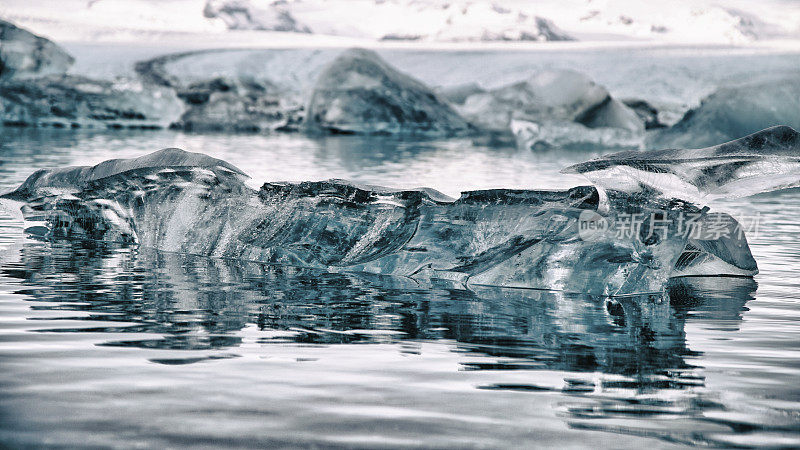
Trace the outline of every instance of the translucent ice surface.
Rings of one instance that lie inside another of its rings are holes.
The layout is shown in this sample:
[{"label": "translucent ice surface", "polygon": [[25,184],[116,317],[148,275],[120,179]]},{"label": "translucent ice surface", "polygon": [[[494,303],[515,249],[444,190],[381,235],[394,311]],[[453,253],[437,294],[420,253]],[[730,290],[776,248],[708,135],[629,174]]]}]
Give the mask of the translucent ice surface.
[{"label": "translucent ice surface", "polygon": [[425,284],[435,280],[465,286],[482,285],[549,289],[607,295],[661,291],[670,277],[688,275],[753,275],[758,271],[738,222],[724,214],[714,214],[683,201],[612,192],[606,196],[590,185],[555,191],[497,189],[465,192],[456,200],[430,189],[398,190],[335,180],[295,183],[265,183],[258,191],[245,185],[241,171],[221,160],[170,148],[138,159],[108,161],[97,166],[37,172],[6,198],[26,201],[22,209],[27,219],[47,224],[29,228],[29,232],[47,238],[70,238],[138,245],[167,251],[340,271],[351,271],[408,277]]},{"label": "translucent ice surface", "polygon": [[748,136],[716,146],[699,149],[671,149],[642,152],[621,152],[566,168],[563,173],[581,173],[599,187],[630,193],[643,192],[659,193],[668,198],[674,197],[698,201],[717,198],[737,198],[782,189],[800,186],[800,133],[787,126],[778,126],[763,130]]}]

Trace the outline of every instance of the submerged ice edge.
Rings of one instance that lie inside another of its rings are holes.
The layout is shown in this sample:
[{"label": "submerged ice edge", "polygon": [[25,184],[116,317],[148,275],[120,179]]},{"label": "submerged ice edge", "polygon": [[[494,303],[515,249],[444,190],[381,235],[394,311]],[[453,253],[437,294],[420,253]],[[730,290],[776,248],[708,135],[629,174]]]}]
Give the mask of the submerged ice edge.
[{"label": "submerged ice edge", "polygon": [[[749,250],[743,227],[728,214],[716,213],[646,185],[629,191],[583,185],[560,191],[497,189],[465,192],[456,200],[430,189],[400,190],[336,180],[295,183],[266,183],[258,190],[246,186],[243,171],[221,160],[176,149],[166,149],[137,159],[108,161],[95,166],[38,171],[13,192],[3,197],[23,201],[22,212],[26,219],[44,224],[37,233],[49,238],[77,238],[137,245],[166,251],[322,269],[409,277],[418,280],[443,280],[467,287],[482,285],[555,290],[602,295],[623,295],[662,291],[669,278],[689,276],[753,276],[759,269]],[[791,159],[797,132],[771,128],[748,140],[736,141],[715,152],[740,159],[763,157]],[[588,167],[633,164],[661,175],[670,160],[662,155],[659,165],[639,165],[646,153],[584,164]],[[706,161],[703,151],[682,150],[683,160],[674,160],[676,168],[691,158]],[[789,147],[775,147],[775,137],[789,137]]]}]

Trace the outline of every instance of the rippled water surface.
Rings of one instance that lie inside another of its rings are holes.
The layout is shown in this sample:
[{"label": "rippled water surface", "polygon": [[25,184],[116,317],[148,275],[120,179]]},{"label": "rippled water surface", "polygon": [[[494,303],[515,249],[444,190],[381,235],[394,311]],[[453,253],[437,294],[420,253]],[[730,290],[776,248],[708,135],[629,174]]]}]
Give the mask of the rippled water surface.
[{"label": "rippled water surface", "polygon": [[[673,283],[665,295],[612,299],[515,289],[458,290],[446,285],[420,286],[409,280],[338,274],[157,252],[151,250],[94,247],[76,242],[45,242],[27,239],[14,211],[0,212],[0,446],[164,446],[475,447],[541,446],[657,448],[686,445],[799,447],[800,443],[800,321],[798,290],[800,193],[792,192],[716,205],[738,217],[757,217],[759,226],[748,236],[761,272],[755,279],[693,278]],[[493,187],[558,188],[582,182],[559,174],[559,168],[597,155],[590,152],[532,153],[500,148],[484,148],[465,140],[415,143],[337,138],[315,140],[292,136],[183,135],[169,132],[97,134],[5,129],[0,147],[0,191],[15,186],[36,168],[95,163],[113,157],[135,156],[172,145],[226,159],[253,176],[254,186],[264,181],[339,178],[398,187],[431,186],[453,196],[461,190]]]}]

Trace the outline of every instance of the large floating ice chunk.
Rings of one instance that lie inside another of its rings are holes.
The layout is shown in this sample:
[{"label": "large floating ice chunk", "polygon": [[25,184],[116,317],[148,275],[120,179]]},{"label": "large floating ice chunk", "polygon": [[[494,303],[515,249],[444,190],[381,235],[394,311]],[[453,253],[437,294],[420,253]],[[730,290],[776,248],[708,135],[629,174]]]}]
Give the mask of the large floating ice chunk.
[{"label": "large floating ice chunk", "polygon": [[607,127],[624,129],[633,132],[643,131],[643,124],[634,111],[612,97],[606,89],[578,72],[563,70],[550,70],[537,73],[523,81],[485,92],[477,92],[467,97],[460,108],[462,114],[482,127],[489,129],[507,129],[511,120],[516,119],[533,121],[548,120],[575,122],[591,128]]},{"label": "large floating ice chunk", "polygon": [[563,173],[581,173],[600,188],[625,192],[631,194],[644,192],[650,195],[659,194],[669,198],[676,197],[695,201],[722,198],[744,197],[760,193],[800,186],[800,133],[788,126],[776,126],[721,145],[699,149],[671,149],[641,152],[621,152],[565,168]]},{"label": "large floating ice chunk", "polygon": [[[296,183],[267,183],[257,191],[243,184],[240,171],[220,160],[172,149],[135,160],[112,161],[90,168],[78,168],[36,173],[10,196],[28,202],[22,209],[28,219],[47,222],[47,236],[130,243],[162,250],[314,268],[402,276],[420,280],[441,280],[467,286],[482,285],[550,289],[608,295],[661,291],[670,277],[687,275],[752,275],[758,271],[741,230],[729,215],[713,214],[681,201],[609,193],[603,214],[598,213],[601,198],[595,187],[583,186],[561,191],[542,191],[501,189],[465,192],[456,200],[430,189],[398,190],[336,180]],[[53,187],[70,187],[69,192],[46,195]]]},{"label": "large floating ice chunk", "polygon": [[327,67],[319,77],[313,91],[307,111],[306,125],[309,130],[342,134],[410,134],[440,137],[466,134],[473,131],[472,127],[455,111],[424,84],[398,71],[385,62],[373,51],[361,49],[350,49],[343,53]]},{"label": "large floating ice chunk", "polygon": [[4,21],[0,20],[0,125],[45,126],[64,128],[88,127],[93,128],[165,128],[182,114],[183,106],[173,90],[132,81],[119,80],[114,82],[91,79],[65,74],[75,60],[56,44]]}]

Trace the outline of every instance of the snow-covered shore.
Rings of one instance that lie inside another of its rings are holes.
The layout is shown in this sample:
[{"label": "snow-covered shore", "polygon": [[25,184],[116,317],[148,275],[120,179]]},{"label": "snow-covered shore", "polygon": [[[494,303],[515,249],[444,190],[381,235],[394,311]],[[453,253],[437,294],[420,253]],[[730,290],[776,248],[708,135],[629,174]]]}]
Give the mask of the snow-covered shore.
[{"label": "snow-covered shore", "polygon": [[482,0],[302,0],[158,0],[6,0],[0,7],[0,17],[60,42],[158,42],[164,44],[192,43],[204,47],[298,45],[329,46],[366,46],[374,42],[413,44],[420,46],[443,43],[468,44],[495,42],[505,45],[510,41],[555,41],[573,39],[584,42],[642,41],[652,44],[672,44],[762,46],[790,46],[800,38],[800,2],[788,0],[729,0],[723,3],[713,0],[674,0],[662,5],[630,0],[552,0],[536,2],[517,0],[494,1]]}]

